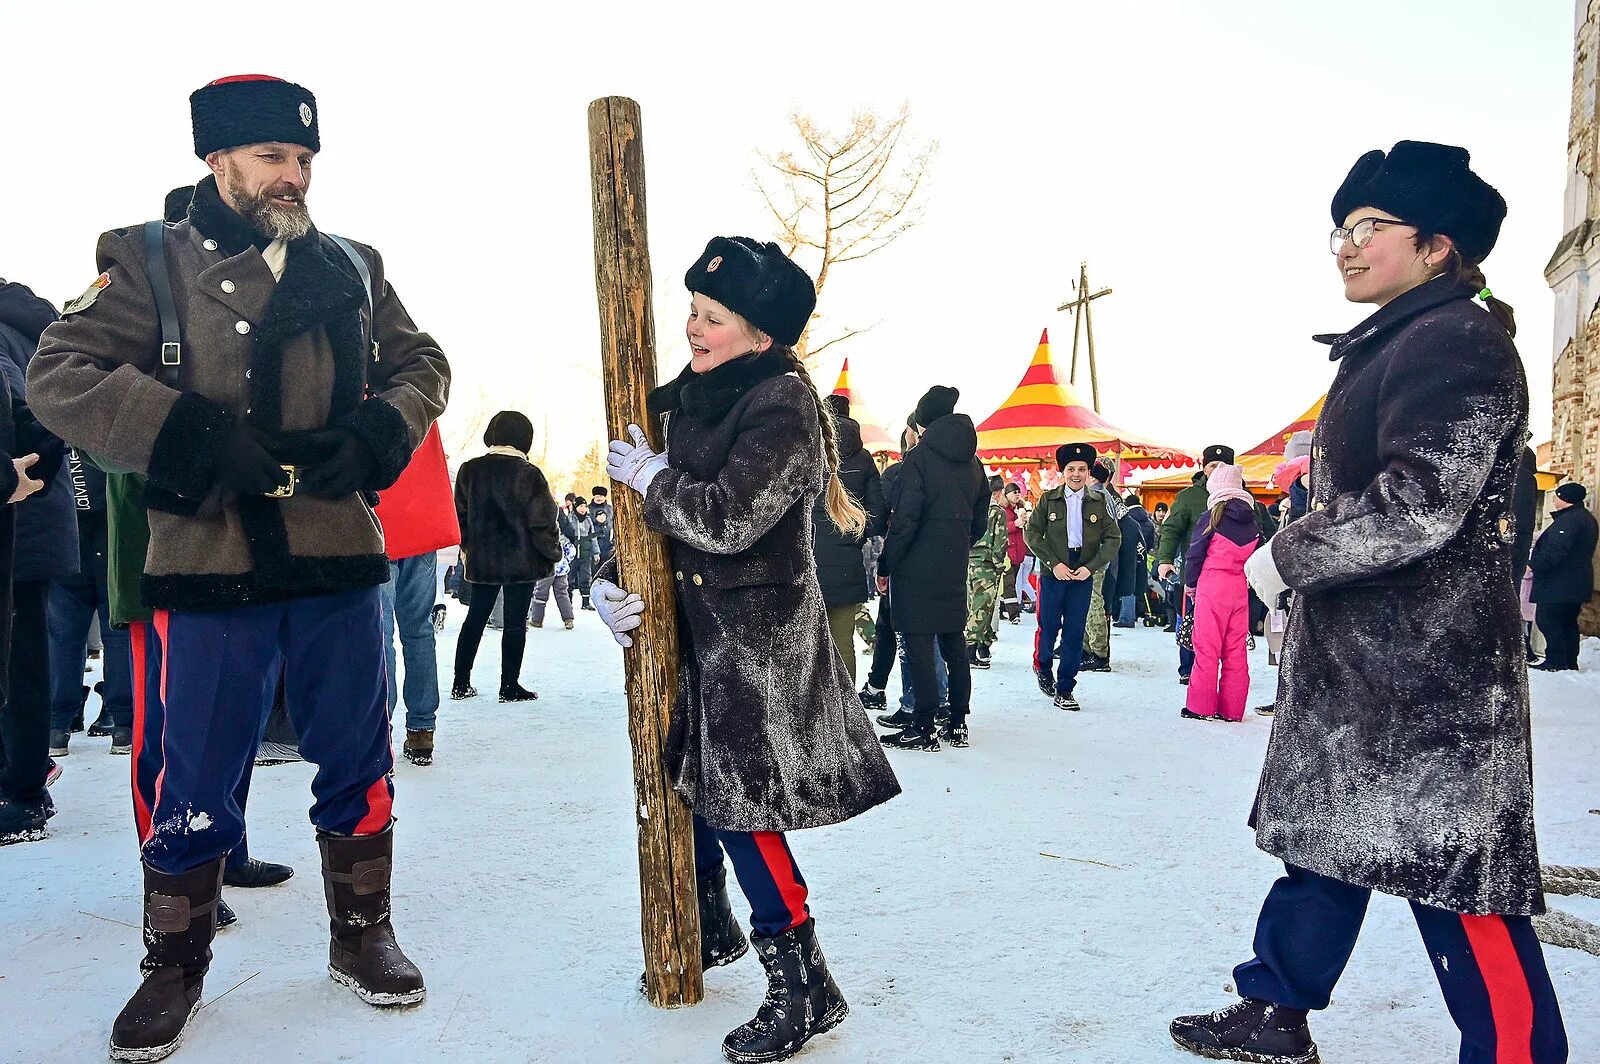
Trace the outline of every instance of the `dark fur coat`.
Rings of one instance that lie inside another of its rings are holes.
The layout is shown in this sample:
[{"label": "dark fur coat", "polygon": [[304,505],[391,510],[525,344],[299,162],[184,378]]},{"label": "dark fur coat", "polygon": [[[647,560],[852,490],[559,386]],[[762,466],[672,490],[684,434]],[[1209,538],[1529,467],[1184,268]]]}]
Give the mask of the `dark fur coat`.
[{"label": "dark fur coat", "polygon": [[1314,433],[1310,511],[1271,540],[1272,555],[1295,597],[1284,649],[1273,729],[1254,816],[1259,846],[1276,857],[1328,876],[1461,913],[1531,914],[1543,910],[1534,828],[1527,678],[1516,597],[1510,578],[1513,540],[1511,493],[1526,430],[1528,398],[1521,362],[1508,334],[1462,290],[1440,279],[1403,294],[1332,345],[1338,370]]},{"label": "dark fur coat", "polygon": [[460,528],[466,581],[483,584],[531,583],[550,575],[561,555],[556,506],[543,472],[523,456],[492,453],[468,461],[458,471],[455,487],[455,509]]},{"label": "dark fur coat", "polygon": [[[774,354],[743,357],[697,377],[689,371],[651,394],[651,412],[668,417],[668,468],[653,480],[644,501],[647,525],[668,537],[678,596],[679,688],[666,750],[668,770],[688,804],[715,829],[782,832],[842,822],[897,795],[900,788],[830,637],[813,557],[812,504],[826,484],[820,423],[811,390]],[[613,561],[598,575],[616,581]]]}]

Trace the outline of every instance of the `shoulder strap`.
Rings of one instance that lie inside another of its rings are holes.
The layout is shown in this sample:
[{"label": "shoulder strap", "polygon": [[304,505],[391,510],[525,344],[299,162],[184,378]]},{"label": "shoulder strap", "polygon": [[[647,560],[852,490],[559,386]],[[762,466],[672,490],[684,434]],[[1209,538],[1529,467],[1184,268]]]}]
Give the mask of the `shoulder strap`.
[{"label": "shoulder strap", "polygon": [[366,302],[369,319],[374,315],[374,299],[372,279],[369,267],[365,259],[348,240],[328,232],[327,237],[336,244],[348,258],[357,272],[366,295]]},{"label": "shoulder strap", "polygon": [[156,376],[161,383],[175,390],[180,390],[179,381],[181,362],[181,330],[174,302],[164,246],[165,223],[158,220],[144,223],[144,240],[147,272],[157,306],[161,330],[161,346]]},{"label": "shoulder strap", "polygon": [[[366,299],[366,310],[367,334],[373,363],[379,360],[379,343],[376,336],[375,301],[371,272],[365,259],[347,239],[331,233],[324,233],[345,255],[354,267],[361,282]],[[364,361],[362,375],[363,395],[368,394],[368,368]]]}]

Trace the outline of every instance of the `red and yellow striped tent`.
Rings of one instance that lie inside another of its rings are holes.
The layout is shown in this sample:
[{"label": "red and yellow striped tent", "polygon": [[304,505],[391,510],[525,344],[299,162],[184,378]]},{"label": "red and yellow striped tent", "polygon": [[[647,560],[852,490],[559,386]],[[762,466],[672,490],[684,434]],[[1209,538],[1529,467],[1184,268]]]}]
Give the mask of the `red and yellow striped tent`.
[{"label": "red and yellow striped tent", "polygon": [[[1237,461],[1243,468],[1246,487],[1253,493],[1268,501],[1278,498],[1281,493],[1271,484],[1270,479],[1276,467],[1283,462],[1286,443],[1295,432],[1314,429],[1326,398],[1325,394],[1316,400],[1302,415],[1258,445],[1238,455]],[[1183,488],[1189,486],[1193,474],[1192,470],[1177,475],[1145,480],[1138,486],[1148,508],[1161,501],[1169,501]]]},{"label": "red and yellow striped tent", "polygon": [[1056,449],[1067,442],[1087,442],[1103,454],[1121,457],[1123,469],[1169,468],[1195,464],[1195,457],[1180,449],[1166,446],[1112,425],[1080,400],[1070,384],[1062,382],[1052,360],[1047,328],[1023,377],[1008,399],[978,427],[978,456],[988,465],[1007,469],[1042,464],[1053,470]]},{"label": "red and yellow striped tent", "polygon": [[848,356],[844,361],[834,389],[831,394],[843,396],[850,402],[851,415],[861,426],[864,449],[870,453],[887,452],[898,456],[899,440],[889,434],[857,391],[851,386]]}]

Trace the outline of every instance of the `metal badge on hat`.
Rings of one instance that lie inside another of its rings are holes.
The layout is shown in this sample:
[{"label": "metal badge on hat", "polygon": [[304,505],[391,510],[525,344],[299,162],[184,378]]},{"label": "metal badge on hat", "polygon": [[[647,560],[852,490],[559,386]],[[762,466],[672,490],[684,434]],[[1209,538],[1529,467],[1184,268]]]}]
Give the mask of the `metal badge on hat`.
[{"label": "metal badge on hat", "polygon": [[715,272],[720,266],[723,260],[720,255],[712,258],[707,264],[706,269],[707,273]]},{"label": "metal badge on hat", "polygon": [[314,116],[311,108],[308,103],[302,102],[299,107],[299,116],[304,126],[309,128],[312,124]]}]

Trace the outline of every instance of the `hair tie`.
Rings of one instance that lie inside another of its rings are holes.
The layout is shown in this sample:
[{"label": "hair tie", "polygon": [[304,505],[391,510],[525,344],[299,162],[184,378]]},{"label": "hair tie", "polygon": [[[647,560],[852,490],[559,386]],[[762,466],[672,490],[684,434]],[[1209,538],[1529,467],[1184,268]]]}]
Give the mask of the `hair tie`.
[{"label": "hair tie", "polygon": [[1493,297],[1493,292],[1487,287],[1483,287],[1477,294],[1477,298],[1486,303],[1490,301]]}]

